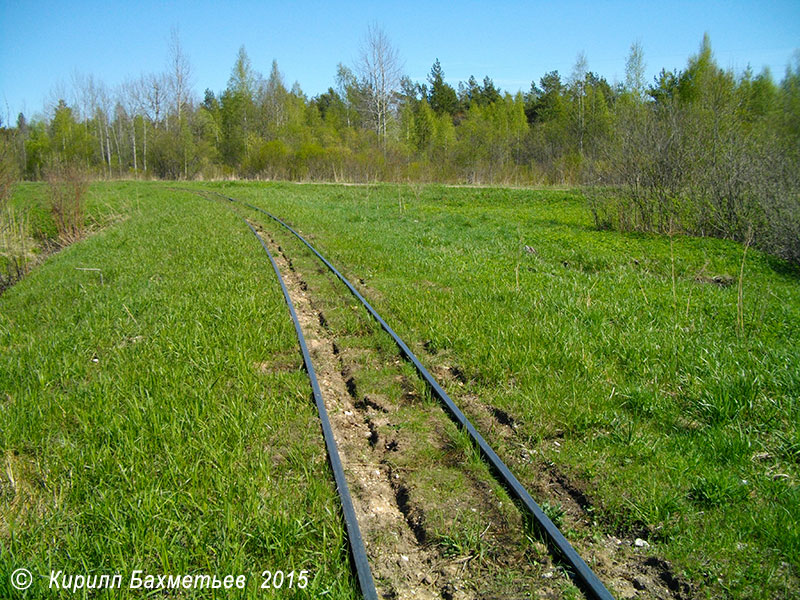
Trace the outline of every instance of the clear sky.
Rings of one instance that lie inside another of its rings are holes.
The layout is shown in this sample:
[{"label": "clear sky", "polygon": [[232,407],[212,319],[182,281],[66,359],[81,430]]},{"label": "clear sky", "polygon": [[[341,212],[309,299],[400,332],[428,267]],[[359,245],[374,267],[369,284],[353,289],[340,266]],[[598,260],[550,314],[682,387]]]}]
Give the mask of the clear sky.
[{"label": "clear sky", "polygon": [[403,58],[406,72],[414,81],[423,81],[438,56],[448,81],[454,85],[473,74],[480,80],[488,74],[498,87],[512,92],[529,89],[530,82],[555,69],[568,76],[579,52],[585,52],[589,68],[612,82],[624,80],[624,65],[631,43],[638,40],[644,48],[648,81],[662,68],[684,68],[688,57],[697,52],[704,32],[708,32],[719,65],[740,72],[749,64],[757,72],[767,65],[779,81],[796,50],[800,49],[800,0],[643,2],[612,0],[543,2],[533,1],[438,2],[434,0],[319,2],[268,1],[234,2],[129,0],[125,1],[46,1],[0,0],[0,113],[4,122],[14,121],[21,110],[29,117],[42,112],[45,100],[69,88],[73,73],[90,74],[112,87],[138,75],[165,70],[170,29],[177,27],[193,70],[194,91],[199,98],[206,87],[218,92],[225,88],[239,47],[244,44],[256,70],[267,75],[275,58],[288,86],[297,80],[308,96],[319,94],[333,84],[337,63],[353,65],[369,22],[382,26]]}]

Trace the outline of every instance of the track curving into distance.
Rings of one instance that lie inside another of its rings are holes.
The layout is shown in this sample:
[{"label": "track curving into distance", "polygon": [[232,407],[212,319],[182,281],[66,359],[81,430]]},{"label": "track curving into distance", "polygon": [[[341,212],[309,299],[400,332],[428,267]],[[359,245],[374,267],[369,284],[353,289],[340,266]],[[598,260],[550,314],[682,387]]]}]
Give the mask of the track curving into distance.
[{"label": "track curving into distance", "polygon": [[328,415],[316,375],[299,321],[293,303],[275,260],[264,241],[253,226],[245,218],[245,222],[261,244],[268,256],[280,285],[291,315],[300,346],[306,370],[311,383],[313,393],[320,419],[327,450],[342,505],[348,537],[360,587],[364,598],[368,600],[378,600],[378,597],[349,490]]},{"label": "track curving into distance", "polygon": [[[526,509],[549,544],[573,570],[576,582],[589,597],[599,600],[614,600],[613,596],[502,460],[405,343],[349,281],[301,235],[282,220],[262,208],[217,192],[201,192],[190,190],[201,195],[211,193],[233,203],[238,203],[267,216],[294,235],[344,284],[396,343],[403,355],[410,361],[455,422],[466,431],[478,448],[485,461],[490,465],[507,489]],[[291,301],[276,264],[265,244],[253,227],[247,223],[266,251],[280,282],[294,321],[321,418],[324,413],[328,429],[330,425],[300,327]],[[342,470],[341,474],[342,484],[336,479],[344,507],[348,502],[356,538],[350,540],[354,558],[356,554],[355,541],[359,544],[365,566],[369,588],[365,588],[361,569],[357,571],[365,598],[378,597],[368,595],[368,589],[375,595],[375,590],[352,505]],[[341,472],[341,465],[331,431],[330,444],[326,432],[326,441],[332,465],[336,461]],[[345,510],[348,532],[352,537],[350,521]],[[360,564],[356,561],[357,570]]]}]

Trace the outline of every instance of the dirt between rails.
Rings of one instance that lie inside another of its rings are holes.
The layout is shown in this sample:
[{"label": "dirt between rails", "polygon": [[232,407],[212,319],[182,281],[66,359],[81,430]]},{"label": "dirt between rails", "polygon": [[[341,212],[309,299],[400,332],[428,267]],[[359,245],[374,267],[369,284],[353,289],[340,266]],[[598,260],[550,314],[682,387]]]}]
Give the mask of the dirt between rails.
[{"label": "dirt between rails", "polygon": [[[398,370],[394,377],[403,393],[359,393],[359,372],[367,363],[368,368],[390,370],[401,362],[399,357],[383,358],[371,348],[339,344],[321,308],[322,303],[291,259],[269,234],[256,227],[272,251],[288,289],[309,348],[351,492],[357,517],[379,594],[386,599],[422,598],[452,600],[579,597],[564,567],[554,560],[544,544],[529,532],[521,514],[508,502],[504,508],[489,483],[464,468],[465,490],[462,497],[424,494],[413,470],[415,447],[410,433],[397,425],[410,406],[420,401],[414,385]],[[649,552],[645,542],[609,534],[597,535],[597,526],[592,524],[591,505],[583,491],[525,447],[517,435],[515,419],[503,410],[482,403],[477,397],[464,394],[453,399],[474,418],[479,431],[492,431],[514,456],[512,464],[533,466],[537,480],[523,482],[539,503],[547,502],[562,508],[561,531],[578,533],[569,537],[576,549],[617,598],[639,598],[683,600],[695,597],[693,588],[674,573],[670,564]],[[481,520],[479,545],[454,550],[441,542],[440,530],[431,525],[431,515],[449,511]],[[445,430],[448,417],[441,410],[424,418],[432,423],[425,442],[440,450],[452,445]],[[456,367],[439,366],[433,374],[445,384],[464,384],[464,376]],[[463,457],[453,452],[447,467],[463,469]]]},{"label": "dirt between rails", "polygon": [[[383,599],[417,599],[474,600],[481,598],[560,598],[564,589],[572,586],[565,574],[557,569],[541,543],[535,543],[535,560],[531,559],[530,543],[525,543],[523,521],[509,502],[502,511],[490,485],[469,473],[464,474],[467,488],[466,498],[439,497],[437,506],[431,506],[430,497],[423,498],[408,463],[413,463],[415,457],[401,455],[414,451],[410,433],[396,427],[401,412],[419,399],[413,387],[399,371],[392,377],[403,391],[399,394],[360,394],[357,388],[358,375],[365,353],[373,353],[369,348],[340,348],[302,275],[270,235],[260,231],[273,253],[295,307],[312,359],[342,461],[378,592]],[[428,522],[432,512],[445,510],[465,513],[471,518],[480,518],[482,530],[480,543],[490,549],[480,554],[473,549],[458,552],[439,543]],[[443,414],[424,417],[434,423],[425,442],[440,449],[449,445],[444,428],[448,418]],[[395,356],[375,366],[390,370],[401,361]],[[374,352],[370,361],[379,360]]]}]

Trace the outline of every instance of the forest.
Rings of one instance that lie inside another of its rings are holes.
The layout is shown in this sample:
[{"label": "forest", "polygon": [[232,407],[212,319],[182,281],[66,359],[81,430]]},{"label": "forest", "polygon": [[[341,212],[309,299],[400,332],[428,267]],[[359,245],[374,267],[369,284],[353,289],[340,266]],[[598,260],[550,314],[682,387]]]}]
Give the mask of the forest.
[{"label": "forest", "polygon": [[797,264],[800,260],[800,57],[796,56],[779,82],[766,69],[756,74],[749,68],[739,75],[718,66],[707,35],[683,70],[662,70],[652,83],[645,81],[645,57],[640,43],[631,44],[623,82],[612,83],[590,69],[582,52],[568,76],[552,70],[531,83],[529,91],[512,94],[497,88],[490,76],[450,85],[437,58],[423,83],[404,76],[399,55],[381,28],[370,27],[354,65],[339,64],[333,84],[326,92],[309,98],[298,83],[288,86],[275,60],[266,77],[256,70],[244,47],[239,49],[225,90],[206,89],[202,99],[194,96],[192,68],[176,34],[171,39],[166,70],[140,76],[112,89],[90,75],[73,74],[69,89],[60,89],[42,116],[19,115],[15,124],[0,122],[0,194],[5,197],[14,181],[82,176],[91,178],[236,179],[350,182],[439,183],[524,186],[537,185],[582,186],[597,227],[714,236],[750,244]]}]

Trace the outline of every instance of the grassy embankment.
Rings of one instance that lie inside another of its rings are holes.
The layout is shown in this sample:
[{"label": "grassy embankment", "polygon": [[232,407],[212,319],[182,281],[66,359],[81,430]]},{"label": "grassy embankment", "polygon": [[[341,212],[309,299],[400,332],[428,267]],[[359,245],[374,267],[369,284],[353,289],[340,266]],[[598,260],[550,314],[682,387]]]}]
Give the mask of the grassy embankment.
[{"label": "grassy embankment", "polygon": [[[581,200],[573,193],[427,187],[422,191],[393,186],[363,187],[221,184],[216,188],[270,209],[300,228],[353,280],[362,278],[377,309],[430,365],[456,363],[468,380],[465,388],[451,386],[454,396],[472,394],[515,417],[528,446],[586,490],[600,519],[612,531],[643,536],[697,586],[700,595],[757,598],[792,597],[800,568],[800,472],[800,278],[798,271],[750,249],[723,240],[596,232]],[[536,475],[518,464],[522,479]]]},{"label": "grassy embankment", "polygon": [[[122,574],[125,585],[134,568],[151,574],[250,574],[247,595],[261,596],[262,570],[309,570],[309,587],[299,597],[355,598],[336,495],[287,310],[261,248],[242,222],[224,207],[159,184],[96,184],[88,193],[86,215],[105,228],[52,256],[0,297],[0,579],[0,597],[15,597],[8,576],[18,567],[28,568],[36,577],[25,598],[54,597],[45,577],[51,569],[69,574]],[[51,228],[41,184],[19,186],[12,201],[27,205],[36,230]],[[114,589],[107,597],[128,596]],[[294,597],[286,588],[275,595]]]}]

